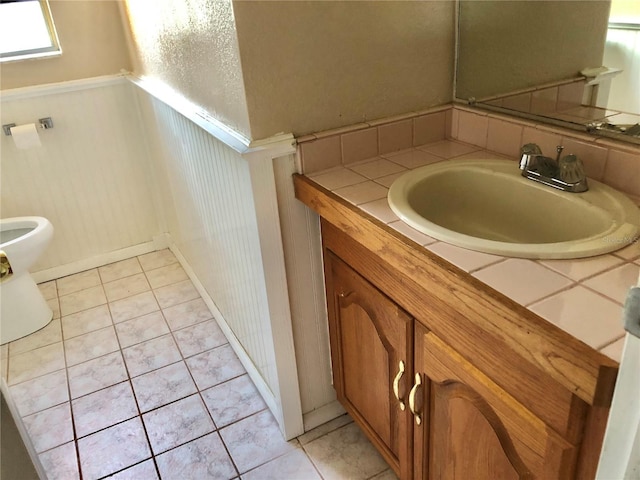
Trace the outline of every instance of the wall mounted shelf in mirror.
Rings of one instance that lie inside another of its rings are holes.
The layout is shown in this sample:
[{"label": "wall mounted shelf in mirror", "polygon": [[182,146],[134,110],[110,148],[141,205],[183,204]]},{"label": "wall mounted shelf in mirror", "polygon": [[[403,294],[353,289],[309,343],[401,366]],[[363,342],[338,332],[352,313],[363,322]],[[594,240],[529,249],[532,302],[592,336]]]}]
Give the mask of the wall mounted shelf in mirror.
[{"label": "wall mounted shelf in mirror", "polygon": [[[640,45],[640,30],[633,32],[639,36],[628,47],[614,49],[607,42],[610,37],[615,38],[619,47],[622,40],[617,26],[609,27],[610,0],[553,1],[519,0],[459,0],[458,57],[456,71],[456,100],[478,108],[495,111],[633,143],[640,144],[640,77],[627,86],[629,74],[638,76],[640,50],[633,50],[633,44]],[[614,64],[610,68],[600,67],[606,59],[619,64],[631,71],[624,72]],[[605,46],[615,53],[608,55]],[[620,85],[627,90],[617,92]],[[616,29],[615,35],[610,33],[612,28]],[[627,89],[634,98],[628,98]]]}]

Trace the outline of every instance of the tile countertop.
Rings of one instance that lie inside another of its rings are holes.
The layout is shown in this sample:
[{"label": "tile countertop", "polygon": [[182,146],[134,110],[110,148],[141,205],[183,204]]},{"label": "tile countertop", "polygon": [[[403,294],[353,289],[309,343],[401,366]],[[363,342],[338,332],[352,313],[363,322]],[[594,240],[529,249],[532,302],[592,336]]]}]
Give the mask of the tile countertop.
[{"label": "tile countertop", "polygon": [[439,241],[417,231],[400,220],[388,206],[387,193],[392,182],[406,171],[429,164],[453,158],[509,158],[459,142],[446,140],[389,154],[307,175],[311,180],[338,195],[453,264],[594,348],[616,361],[620,360],[625,332],[621,323],[622,308],[628,289],[636,284],[640,271],[640,242],[636,242],[612,253],[584,259],[564,260],[533,260],[505,257],[468,250]]}]

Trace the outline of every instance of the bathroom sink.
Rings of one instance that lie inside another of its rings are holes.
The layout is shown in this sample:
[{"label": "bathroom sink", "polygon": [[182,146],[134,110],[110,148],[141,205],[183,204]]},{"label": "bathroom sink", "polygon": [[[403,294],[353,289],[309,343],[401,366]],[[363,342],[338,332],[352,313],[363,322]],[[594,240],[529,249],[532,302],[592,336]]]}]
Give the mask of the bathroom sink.
[{"label": "bathroom sink", "polygon": [[388,202],[393,211],[407,224],[433,238],[468,249],[511,257],[550,259],[589,257],[617,250],[634,241],[640,232],[640,209],[621,193],[599,182],[589,179],[589,191],[582,193],[567,193],[523,178],[516,162],[505,160],[467,159],[445,161],[416,169],[406,173],[393,182],[388,193]]}]

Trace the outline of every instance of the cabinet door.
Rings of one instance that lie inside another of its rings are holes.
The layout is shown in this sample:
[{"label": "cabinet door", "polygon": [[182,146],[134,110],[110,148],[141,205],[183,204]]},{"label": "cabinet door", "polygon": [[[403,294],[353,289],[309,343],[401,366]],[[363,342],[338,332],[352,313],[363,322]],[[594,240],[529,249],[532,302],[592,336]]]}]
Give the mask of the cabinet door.
[{"label": "cabinet door", "polygon": [[420,325],[416,325],[415,384],[411,392],[411,409],[416,412],[414,420],[421,423],[414,426],[415,456],[415,478],[444,480],[449,479],[563,479],[573,478],[577,450],[556,433],[437,336]]},{"label": "cabinet door", "polygon": [[326,272],[329,324],[333,367],[334,385],[339,400],[402,479],[411,479],[411,434],[407,429],[412,419],[405,407],[411,380],[413,350],[412,345],[413,319],[365,279],[329,251],[325,251]]}]

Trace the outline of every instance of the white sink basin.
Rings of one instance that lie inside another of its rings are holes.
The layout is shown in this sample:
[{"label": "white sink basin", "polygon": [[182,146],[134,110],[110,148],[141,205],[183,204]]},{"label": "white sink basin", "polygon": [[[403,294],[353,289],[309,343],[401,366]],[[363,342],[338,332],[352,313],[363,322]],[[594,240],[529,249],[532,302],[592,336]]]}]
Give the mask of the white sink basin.
[{"label": "white sink basin", "polygon": [[505,160],[470,159],[445,161],[413,170],[399,177],[390,187],[388,201],[391,208],[405,223],[434,238],[468,249],[505,256],[546,259],[589,257],[617,250],[634,241],[640,231],[640,210],[626,196],[599,182],[589,179],[589,191],[582,193],[566,193],[523,178],[516,162]]}]

